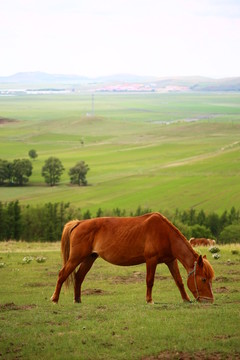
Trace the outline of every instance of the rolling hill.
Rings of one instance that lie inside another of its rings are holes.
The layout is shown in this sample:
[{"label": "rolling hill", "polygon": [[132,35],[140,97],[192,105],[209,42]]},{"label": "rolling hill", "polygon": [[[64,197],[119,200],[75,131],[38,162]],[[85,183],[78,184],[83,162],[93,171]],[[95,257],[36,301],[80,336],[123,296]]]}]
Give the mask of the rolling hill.
[{"label": "rolling hill", "polygon": [[84,86],[85,90],[87,88],[100,91],[144,91],[159,92],[163,91],[168,92],[175,92],[216,91],[240,91],[240,77],[217,79],[197,76],[195,77],[168,77],[162,78],[146,76],[141,76],[130,74],[117,74],[109,76],[104,76],[92,78],[84,76],[68,74],[50,74],[43,72],[21,72],[8,76],[4,76],[0,77],[0,87],[3,88],[7,86],[17,84],[19,89],[20,87],[39,88],[46,87],[46,83],[50,88],[59,85],[66,88],[73,87],[79,87]]}]

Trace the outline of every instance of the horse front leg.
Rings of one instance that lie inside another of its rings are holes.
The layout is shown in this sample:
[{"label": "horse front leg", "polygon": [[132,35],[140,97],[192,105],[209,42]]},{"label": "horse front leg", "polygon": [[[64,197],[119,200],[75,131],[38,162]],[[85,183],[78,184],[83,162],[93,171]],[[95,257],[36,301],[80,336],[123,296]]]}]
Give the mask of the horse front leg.
[{"label": "horse front leg", "polygon": [[154,303],[152,299],[152,289],[154,284],[154,280],[157,263],[157,259],[155,258],[151,258],[146,260],[146,267],[147,271],[146,276],[146,282],[147,286],[146,299],[147,303]]},{"label": "horse front leg", "polygon": [[78,270],[75,274],[74,293],[74,302],[77,303],[81,303],[81,288],[82,282],[83,282],[86,275],[91,268],[95,260],[97,259],[98,255],[95,253],[93,253],[82,262]]},{"label": "horse front leg", "polygon": [[168,267],[174,279],[177,286],[178,287],[181,294],[183,300],[187,302],[190,302],[190,299],[185,290],[181,275],[179,269],[177,259],[174,259],[172,262],[168,263],[167,264]]}]

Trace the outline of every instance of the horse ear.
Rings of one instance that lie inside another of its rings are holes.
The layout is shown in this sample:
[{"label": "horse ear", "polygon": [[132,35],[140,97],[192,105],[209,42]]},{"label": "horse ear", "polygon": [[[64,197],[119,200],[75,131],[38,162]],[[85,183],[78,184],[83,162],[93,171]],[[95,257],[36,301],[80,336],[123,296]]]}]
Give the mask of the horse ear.
[{"label": "horse ear", "polygon": [[203,267],[203,260],[202,255],[199,255],[198,262],[197,263],[199,267]]},{"label": "horse ear", "polygon": [[205,255],[202,257],[205,259],[207,259],[207,256]]}]

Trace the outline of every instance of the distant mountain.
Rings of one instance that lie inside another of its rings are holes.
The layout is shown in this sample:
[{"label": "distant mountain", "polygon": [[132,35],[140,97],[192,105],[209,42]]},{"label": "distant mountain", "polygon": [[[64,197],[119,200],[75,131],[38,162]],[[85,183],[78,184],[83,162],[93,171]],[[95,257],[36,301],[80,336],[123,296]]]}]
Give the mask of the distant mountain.
[{"label": "distant mountain", "polygon": [[20,72],[13,75],[4,77],[0,77],[0,83],[18,83],[27,84],[32,83],[30,84],[39,83],[64,83],[72,83],[83,82],[88,81],[88,78],[83,76],[74,75],[54,74],[50,74],[42,72]]},{"label": "distant mountain", "polygon": [[168,78],[163,78],[156,81],[158,87],[162,88],[170,86],[174,86],[185,87],[190,91],[240,91],[240,77],[230,78],[216,79],[204,77],[172,77]]},{"label": "distant mountain", "polygon": [[20,72],[10,76],[0,77],[0,83],[59,83],[66,83],[71,84],[84,82],[92,82],[103,83],[107,82],[111,83],[114,82],[145,82],[153,80],[157,78],[146,76],[141,76],[129,74],[119,74],[107,76],[104,76],[92,78],[84,76],[63,74],[50,74],[42,72]]},{"label": "distant mountain", "polygon": [[196,84],[191,86],[191,90],[196,91],[240,91],[240,77],[236,77],[234,78],[230,78],[216,79],[209,81]]},{"label": "distant mountain", "polygon": [[[78,75],[60,74],[50,74],[43,72],[20,72],[10,76],[0,77],[0,84],[8,84],[27,85],[31,87],[31,88],[35,86],[39,88],[47,84],[49,86],[60,85],[64,88],[66,86],[80,86],[84,85],[84,88],[94,86],[97,91],[99,87],[105,91],[123,91],[126,87],[126,91],[174,91],[234,91],[240,91],[240,77],[216,79],[205,77],[166,77],[162,78],[147,76],[141,76],[130,74],[117,74],[109,76],[105,76],[92,78]],[[133,87],[129,86],[134,83]]]}]

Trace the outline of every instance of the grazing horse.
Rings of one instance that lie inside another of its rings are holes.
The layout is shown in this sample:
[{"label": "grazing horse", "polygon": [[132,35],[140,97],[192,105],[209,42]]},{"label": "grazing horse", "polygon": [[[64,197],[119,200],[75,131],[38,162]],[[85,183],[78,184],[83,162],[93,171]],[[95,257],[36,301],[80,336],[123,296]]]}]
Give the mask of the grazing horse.
[{"label": "grazing horse", "polygon": [[189,241],[190,243],[193,247],[198,246],[212,246],[216,244],[215,240],[203,238],[191,238]]},{"label": "grazing horse", "polygon": [[[84,220],[74,220],[67,223],[63,230],[61,242],[61,248],[64,266],[59,273],[58,279],[54,294],[52,295],[51,300],[56,303],[58,302],[62,284],[66,281],[70,274],[74,273],[74,302],[81,302],[81,285],[86,275],[91,268],[94,262],[99,256],[110,263],[115,265],[126,266],[141,264],[146,262],[146,282],[147,286],[146,299],[147,303],[153,303],[152,296],[152,290],[157,264],[161,263],[165,263],[168,267],[174,279],[184,301],[190,301],[189,297],[186,292],[183,283],[179,270],[177,260],[179,260],[185,268],[188,274],[187,284],[196,299],[201,302],[213,302],[212,283],[214,272],[210,264],[206,258],[198,255],[181,232],[165,217],[159,213],[150,213],[142,216],[134,217],[107,217]],[[74,270],[80,265],[77,271]]]}]

